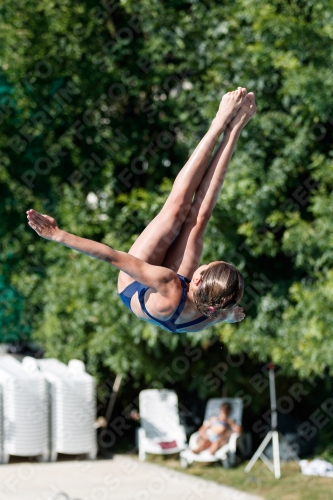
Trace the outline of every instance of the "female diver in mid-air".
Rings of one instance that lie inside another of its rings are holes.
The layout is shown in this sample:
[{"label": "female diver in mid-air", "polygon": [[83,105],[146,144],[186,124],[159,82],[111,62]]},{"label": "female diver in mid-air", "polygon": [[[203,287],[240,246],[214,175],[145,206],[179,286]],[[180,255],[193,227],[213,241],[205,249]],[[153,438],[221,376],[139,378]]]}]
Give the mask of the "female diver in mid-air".
[{"label": "female diver in mid-air", "polygon": [[[76,236],[59,229],[55,220],[47,215],[43,215],[33,210],[27,210],[29,224],[39,236],[62,244],[77,251],[107,262],[120,270],[118,281],[118,291],[123,302],[138,318],[175,333],[195,332],[222,321],[231,323],[243,320],[245,316],[242,308],[237,306],[243,296],[244,284],[242,275],[234,266],[223,261],[216,261],[199,267],[203,246],[203,235],[220,192],[233,152],[242,129],[256,112],[254,94],[241,87],[223,96],[219,109],[208,131],[176,178],[169,196],[160,212],[148,225],[134,243],[128,253],[115,250],[106,245]],[[217,141],[223,132],[224,137],[212,160],[208,163]]]}]

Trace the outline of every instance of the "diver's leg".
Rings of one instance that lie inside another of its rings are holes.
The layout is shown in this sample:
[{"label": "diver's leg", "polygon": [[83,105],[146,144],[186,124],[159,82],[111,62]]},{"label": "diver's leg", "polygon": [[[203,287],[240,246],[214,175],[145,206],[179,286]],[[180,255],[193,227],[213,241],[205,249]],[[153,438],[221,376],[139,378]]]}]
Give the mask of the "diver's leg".
[{"label": "diver's leg", "polygon": [[243,104],[229,125],[224,137],[205,174],[198,188],[190,210],[186,219],[177,237],[168,250],[162,265],[171,269],[189,278],[191,278],[195,270],[199,267],[203,246],[203,236],[222,187],[227,170],[241,131],[245,125],[255,113],[256,109],[255,105],[254,94],[249,92]]},{"label": "diver's leg", "polygon": [[[138,237],[130,249],[130,254],[153,265],[162,265],[167,251],[185,220],[191,207],[194,194],[202,180],[210,157],[219,137],[242,104],[246,94],[246,89],[240,88],[223,96],[219,109],[208,131],[176,178],[171,191],[162,209]],[[122,290],[126,286],[132,281],[130,277],[120,271],[118,283],[118,289]]]}]

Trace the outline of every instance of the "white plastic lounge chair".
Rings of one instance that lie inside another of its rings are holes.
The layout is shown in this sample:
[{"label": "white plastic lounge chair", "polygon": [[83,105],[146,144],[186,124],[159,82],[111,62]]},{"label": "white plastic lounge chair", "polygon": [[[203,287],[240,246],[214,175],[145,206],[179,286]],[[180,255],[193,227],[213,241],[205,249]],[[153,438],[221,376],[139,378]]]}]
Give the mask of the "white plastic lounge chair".
[{"label": "white plastic lounge chair", "polygon": [[139,459],[144,461],[147,453],[162,455],[177,453],[186,448],[186,436],[184,427],[180,425],[178,407],[178,399],[175,391],[163,389],[164,390],[148,389],[140,392],[139,399],[139,404],[141,424],[138,434]]},{"label": "white plastic lounge chair", "polygon": [[[180,458],[182,467],[185,468],[194,462],[205,462],[203,463],[222,461],[224,467],[234,466],[236,461],[236,449],[239,448],[241,455],[246,456],[251,453],[251,435],[246,433],[247,434],[233,432],[230,436],[229,441],[226,445],[223,446],[213,455],[207,450],[195,455],[191,450],[196,449],[197,445],[198,432],[191,435],[188,448],[180,453]],[[211,416],[218,416],[222,403],[229,403],[231,406],[231,411],[229,417],[241,426],[243,409],[243,402],[241,398],[211,398],[207,403],[204,420],[208,420]]]}]

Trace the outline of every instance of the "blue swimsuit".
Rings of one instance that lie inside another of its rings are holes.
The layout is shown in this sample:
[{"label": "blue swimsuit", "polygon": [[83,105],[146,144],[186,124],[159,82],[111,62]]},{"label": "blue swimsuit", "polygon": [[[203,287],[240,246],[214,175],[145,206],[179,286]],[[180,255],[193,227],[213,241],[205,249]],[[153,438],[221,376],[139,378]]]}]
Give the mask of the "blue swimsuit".
[{"label": "blue swimsuit", "polygon": [[[211,430],[210,426],[207,431],[208,438],[211,443],[213,443],[218,440],[221,436],[221,434],[215,434],[208,431],[212,431]],[[211,426],[216,425],[216,423],[220,423],[218,424],[222,425],[225,429],[230,430],[231,430],[231,428],[229,424],[222,420],[217,420],[217,421],[211,424]]]},{"label": "blue swimsuit", "polygon": [[132,311],[130,304],[132,298],[135,293],[138,292],[138,296],[141,307],[145,314],[150,317],[153,321],[147,321],[157,325],[168,331],[175,333],[182,333],[177,331],[178,329],[182,329],[205,321],[208,317],[204,315],[192,321],[176,325],[175,322],[180,315],[185,305],[187,292],[186,283],[190,283],[190,280],[178,274],[180,280],[182,285],[182,294],[181,299],[175,312],[171,318],[165,321],[155,318],[147,311],[144,300],[145,293],[150,287],[143,285],[136,281],[127,286],[119,295],[126,307]]}]

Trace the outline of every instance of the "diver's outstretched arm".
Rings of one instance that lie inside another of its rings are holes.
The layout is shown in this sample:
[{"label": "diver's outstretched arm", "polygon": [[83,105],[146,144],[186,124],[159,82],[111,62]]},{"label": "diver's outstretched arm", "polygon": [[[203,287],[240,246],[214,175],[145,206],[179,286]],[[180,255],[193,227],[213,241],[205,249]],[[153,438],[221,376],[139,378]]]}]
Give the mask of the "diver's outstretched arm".
[{"label": "diver's outstretched arm", "polygon": [[74,235],[60,229],[54,219],[47,215],[43,215],[32,209],[27,211],[27,217],[30,225],[38,235],[45,239],[53,241],[61,244],[79,252],[108,263],[124,272],[134,279],[158,292],[165,297],[174,294],[179,294],[173,302],[179,301],[181,290],[181,285],[177,276],[172,270],[159,266],[153,266],[127,253],[116,250],[104,244]]}]

